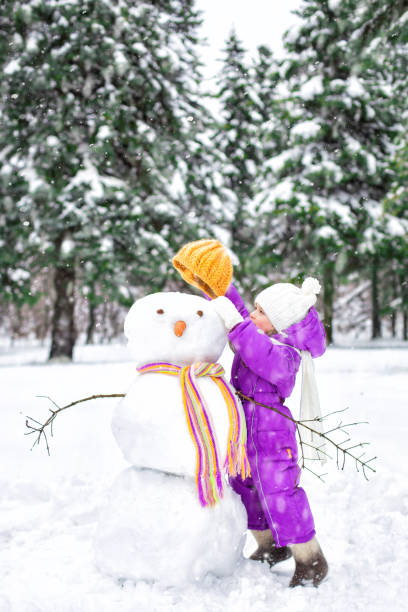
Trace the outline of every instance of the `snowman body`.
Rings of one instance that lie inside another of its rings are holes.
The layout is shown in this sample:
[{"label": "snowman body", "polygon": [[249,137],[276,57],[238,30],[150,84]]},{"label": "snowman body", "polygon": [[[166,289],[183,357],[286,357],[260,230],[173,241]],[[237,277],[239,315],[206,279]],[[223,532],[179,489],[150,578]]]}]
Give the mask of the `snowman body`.
[{"label": "snowman body", "polygon": [[[113,433],[127,461],[132,465],[180,475],[195,477],[197,460],[196,450],[191,438],[183,405],[180,378],[159,373],[138,374],[125,397],[118,405],[112,423]],[[218,387],[210,377],[204,377],[195,380],[202,398],[205,398],[206,408],[216,432],[220,457],[226,457],[229,421],[224,399]]]},{"label": "snowman body", "polygon": [[[230,574],[241,560],[246,526],[246,514],[239,498],[225,481],[223,496],[216,505],[203,507],[200,503],[196,486],[197,452],[190,433],[182,397],[180,377],[161,373],[137,374],[125,397],[119,403],[112,418],[112,430],[118,444],[131,467],[119,474],[110,491],[107,503],[101,514],[95,541],[96,561],[101,570],[115,577],[137,580],[158,580],[168,585],[176,585],[199,580],[209,573],[221,576]],[[226,344],[226,333],[222,322],[208,301],[201,297],[175,293],[159,293],[147,296],[134,304],[125,321],[125,332],[137,367],[161,361],[183,367],[200,361],[217,362]],[[211,421],[221,460],[226,456],[229,425],[228,412],[222,393],[210,376],[196,378],[195,383]]]}]

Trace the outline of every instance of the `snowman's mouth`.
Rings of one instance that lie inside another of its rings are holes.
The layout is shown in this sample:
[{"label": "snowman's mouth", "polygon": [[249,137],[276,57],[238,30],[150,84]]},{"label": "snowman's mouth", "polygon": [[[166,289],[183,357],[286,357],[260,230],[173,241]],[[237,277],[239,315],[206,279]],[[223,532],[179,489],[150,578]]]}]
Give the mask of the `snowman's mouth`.
[{"label": "snowman's mouth", "polygon": [[187,326],[185,322],[181,320],[178,320],[174,325],[174,333],[177,337],[181,337],[183,334]]}]

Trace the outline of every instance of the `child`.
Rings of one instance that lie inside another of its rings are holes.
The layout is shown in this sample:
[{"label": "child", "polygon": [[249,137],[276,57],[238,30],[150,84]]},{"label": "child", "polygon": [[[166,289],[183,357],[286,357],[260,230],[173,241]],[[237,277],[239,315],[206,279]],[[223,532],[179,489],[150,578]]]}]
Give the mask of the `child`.
[{"label": "child", "polygon": [[[250,399],[242,398],[247,427],[247,453],[251,469],[251,477],[243,481],[239,476],[231,480],[232,487],[241,497],[247,511],[249,526],[259,546],[251,559],[266,560],[271,566],[294,555],[296,567],[289,586],[302,585],[310,581],[317,587],[327,574],[328,565],[315,536],[314,522],[305,492],[298,484],[300,475],[296,437],[296,427],[289,409],[284,404],[284,399],[291,394],[301,361],[301,350],[308,358],[320,356],[325,350],[325,336],[323,326],[314,307],[320,287],[317,279],[306,279],[301,288],[288,283],[280,283],[268,287],[255,298],[255,310],[249,314],[234,285],[229,283],[232,269],[228,254],[218,241],[209,240],[190,243],[182,248],[173,260],[174,265],[188,282],[202,289],[213,298],[213,304],[229,332],[229,341],[235,353],[230,380],[237,391]],[[261,406],[257,402],[278,409],[282,414]]]}]

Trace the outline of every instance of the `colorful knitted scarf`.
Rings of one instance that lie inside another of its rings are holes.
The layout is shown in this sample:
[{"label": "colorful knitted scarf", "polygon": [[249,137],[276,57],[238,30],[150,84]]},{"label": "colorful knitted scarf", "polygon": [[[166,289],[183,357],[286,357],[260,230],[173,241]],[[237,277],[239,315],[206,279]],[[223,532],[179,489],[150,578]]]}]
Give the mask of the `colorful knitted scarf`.
[{"label": "colorful knitted scarf", "polygon": [[204,362],[198,362],[190,366],[183,367],[165,362],[158,362],[145,365],[137,369],[140,374],[152,372],[176,376],[180,378],[183,403],[189,430],[197,451],[197,464],[196,481],[200,503],[204,506],[216,504],[223,493],[222,472],[220,468],[217,446],[205,402],[200,395],[195,378],[209,375],[219,388],[227,405],[229,417],[229,432],[227,450],[224,466],[228,471],[228,475],[235,476],[239,473],[243,479],[250,475],[249,463],[246,454],[246,433],[245,420],[241,405],[236,400],[229,386],[223,378],[225,372],[220,364]]}]

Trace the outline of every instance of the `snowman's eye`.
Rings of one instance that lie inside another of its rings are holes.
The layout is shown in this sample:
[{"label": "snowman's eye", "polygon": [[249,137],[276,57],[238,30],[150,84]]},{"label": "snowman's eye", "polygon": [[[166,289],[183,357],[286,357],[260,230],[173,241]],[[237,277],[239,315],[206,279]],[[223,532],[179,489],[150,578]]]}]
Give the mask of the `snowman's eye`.
[{"label": "snowman's eye", "polygon": [[202,310],[198,310],[197,313],[200,317],[202,317],[204,313],[203,312]]},{"label": "snowman's eye", "polygon": [[164,310],[162,309],[158,309],[157,312],[157,314],[164,314]]}]

